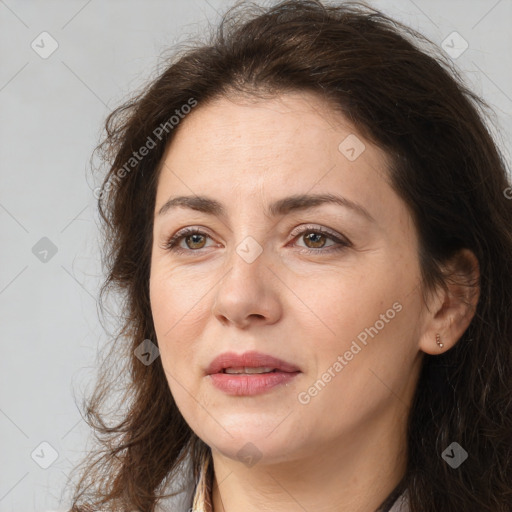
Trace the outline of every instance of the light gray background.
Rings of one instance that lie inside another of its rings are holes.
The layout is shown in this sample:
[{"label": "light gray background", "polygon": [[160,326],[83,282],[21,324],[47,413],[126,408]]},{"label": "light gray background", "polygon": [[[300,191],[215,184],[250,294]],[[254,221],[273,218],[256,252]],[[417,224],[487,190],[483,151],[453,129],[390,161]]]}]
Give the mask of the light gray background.
[{"label": "light gray background", "polygon": [[[28,1],[0,0],[0,41],[2,52],[0,71],[0,141],[1,163],[0,211],[1,227],[0,301],[2,352],[0,374],[0,512],[64,510],[66,503],[58,501],[67,475],[85,447],[88,431],[75,406],[73,388],[78,399],[91,386],[95,373],[97,350],[108,338],[99,324],[96,300],[101,279],[95,205],[92,189],[96,186],[88,170],[90,154],[98,141],[106,114],[153,75],[163,49],[217,22],[220,14],[232,3],[219,0],[132,0]],[[509,163],[512,134],[512,0],[374,0],[371,4],[426,34],[439,45],[455,30],[469,43],[469,48],[455,61],[473,89],[488,101],[496,112],[494,131]],[[45,30],[58,42],[58,49],[44,60],[30,45]],[[57,253],[43,262],[31,250],[45,236],[57,247]],[[49,443],[59,456],[46,470],[35,462],[50,462],[51,450],[41,442]]]}]

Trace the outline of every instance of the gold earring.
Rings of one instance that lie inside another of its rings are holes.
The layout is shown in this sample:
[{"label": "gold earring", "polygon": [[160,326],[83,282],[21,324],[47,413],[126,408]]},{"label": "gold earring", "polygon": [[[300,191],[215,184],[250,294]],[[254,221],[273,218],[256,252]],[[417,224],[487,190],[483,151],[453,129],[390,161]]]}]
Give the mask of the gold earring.
[{"label": "gold earring", "polygon": [[439,347],[442,348],[444,347],[444,344],[440,341],[440,337],[439,333],[436,333],[436,342]]}]

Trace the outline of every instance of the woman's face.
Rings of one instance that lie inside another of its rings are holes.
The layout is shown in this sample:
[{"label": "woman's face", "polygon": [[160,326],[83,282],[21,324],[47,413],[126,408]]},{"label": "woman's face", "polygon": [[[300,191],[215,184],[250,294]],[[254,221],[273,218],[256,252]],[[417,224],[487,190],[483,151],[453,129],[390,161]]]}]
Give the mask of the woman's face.
[{"label": "woman's face", "polygon": [[[421,357],[418,349],[424,323],[416,231],[405,204],[387,183],[386,155],[362,136],[320,99],[310,94],[289,93],[272,100],[231,101],[223,98],[196,108],[183,121],[165,154],[156,196],[150,283],[151,305],[163,367],[173,396],[186,421],[199,437],[218,453],[241,461],[246,454],[272,462],[292,460],[351,445],[378,431],[381,442],[397,431],[397,421],[403,422],[416,383]],[[238,356],[254,351],[289,363],[270,374],[228,374],[222,367],[280,367],[276,361],[255,358],[238,361],[221,358],[217,374],[209,374],[209,365],[219,356],[228,352]],[[179,238],[174,249],[166,248],[167,241],[187,227],[200,232]],[[170,200],[181,196],[189,197],[188,207],[184,202],[160,210]],[[339,202],[321,201],[327,197],[339,198]]]}]

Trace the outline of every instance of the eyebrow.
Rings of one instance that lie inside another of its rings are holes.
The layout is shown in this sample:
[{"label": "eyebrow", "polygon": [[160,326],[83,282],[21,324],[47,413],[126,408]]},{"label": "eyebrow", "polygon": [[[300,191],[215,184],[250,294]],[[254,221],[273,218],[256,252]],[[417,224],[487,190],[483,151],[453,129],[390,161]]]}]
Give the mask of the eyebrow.
[{"label": "eyebrow", "polygon": [[[283,216],[291,212],[305,210],[317,207],[323,204],[336,204],[352,210],[361,216],[372,222],[376,222],[367,210],[361,205],[341,196],[327,193],[328,194],[299,194],[283,198],[274,202],[269,205],[266,215],[272,217]],[[178,196],[169,199],[158,211],[159,216],[166,214],[171,210],[178,207],[187,208],[218,217],[226,218],[226,211],[222,204],[211,198],[203,196]]]}]

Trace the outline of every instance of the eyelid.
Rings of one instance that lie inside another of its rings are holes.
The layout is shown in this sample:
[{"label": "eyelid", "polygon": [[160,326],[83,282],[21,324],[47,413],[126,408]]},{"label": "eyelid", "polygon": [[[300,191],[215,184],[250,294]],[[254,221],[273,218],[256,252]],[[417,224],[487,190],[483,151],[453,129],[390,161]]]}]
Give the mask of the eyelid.
[{"label": "eyelid", "polygon": [[[326,248],[300,248],[300,252],[312,253],[329,253],[343,248],[352,247],[353,244],[344,236],[330,229],[317,225],[308,224],[297,226],[290,234],[293,240],[303,234],[311,232],[319,233],[326,236],[337,244]],[[183,239],[194,234],[205,235],[213,240],[213,237],[209,234],[207,229],[199,226],[188,226],[179,230],[173,235],[165,240],[161,247],[162,249],[178,253],[199,253],[205,248],[199,249],[184,249],[177,246]]]},{"label": "eyelid", "polygon": [[328,228],[322,226],[310,224],[304,224],[306,225],[301,225],[294,229],[290,234],[294,238],[299,235],[305,232],[310,231],[319,232],[332,238],[337,241],[342,242],[349,244],[350,242],[346,238],[334,231]]},{"label": "eyelid", "polygon": [[[177,245],[183,239],[194,234],[205,235],[210,238],[213,239],[206,228],[201,227],[197,226],[188,226],[178,230],[175,234],[165,238],[161,246],[163,249],[172,250],[172,244],[174,244],[175,250]],[[188,249],[187,252],[197,252],[200,250],[195,250],[195,251]]]}]

